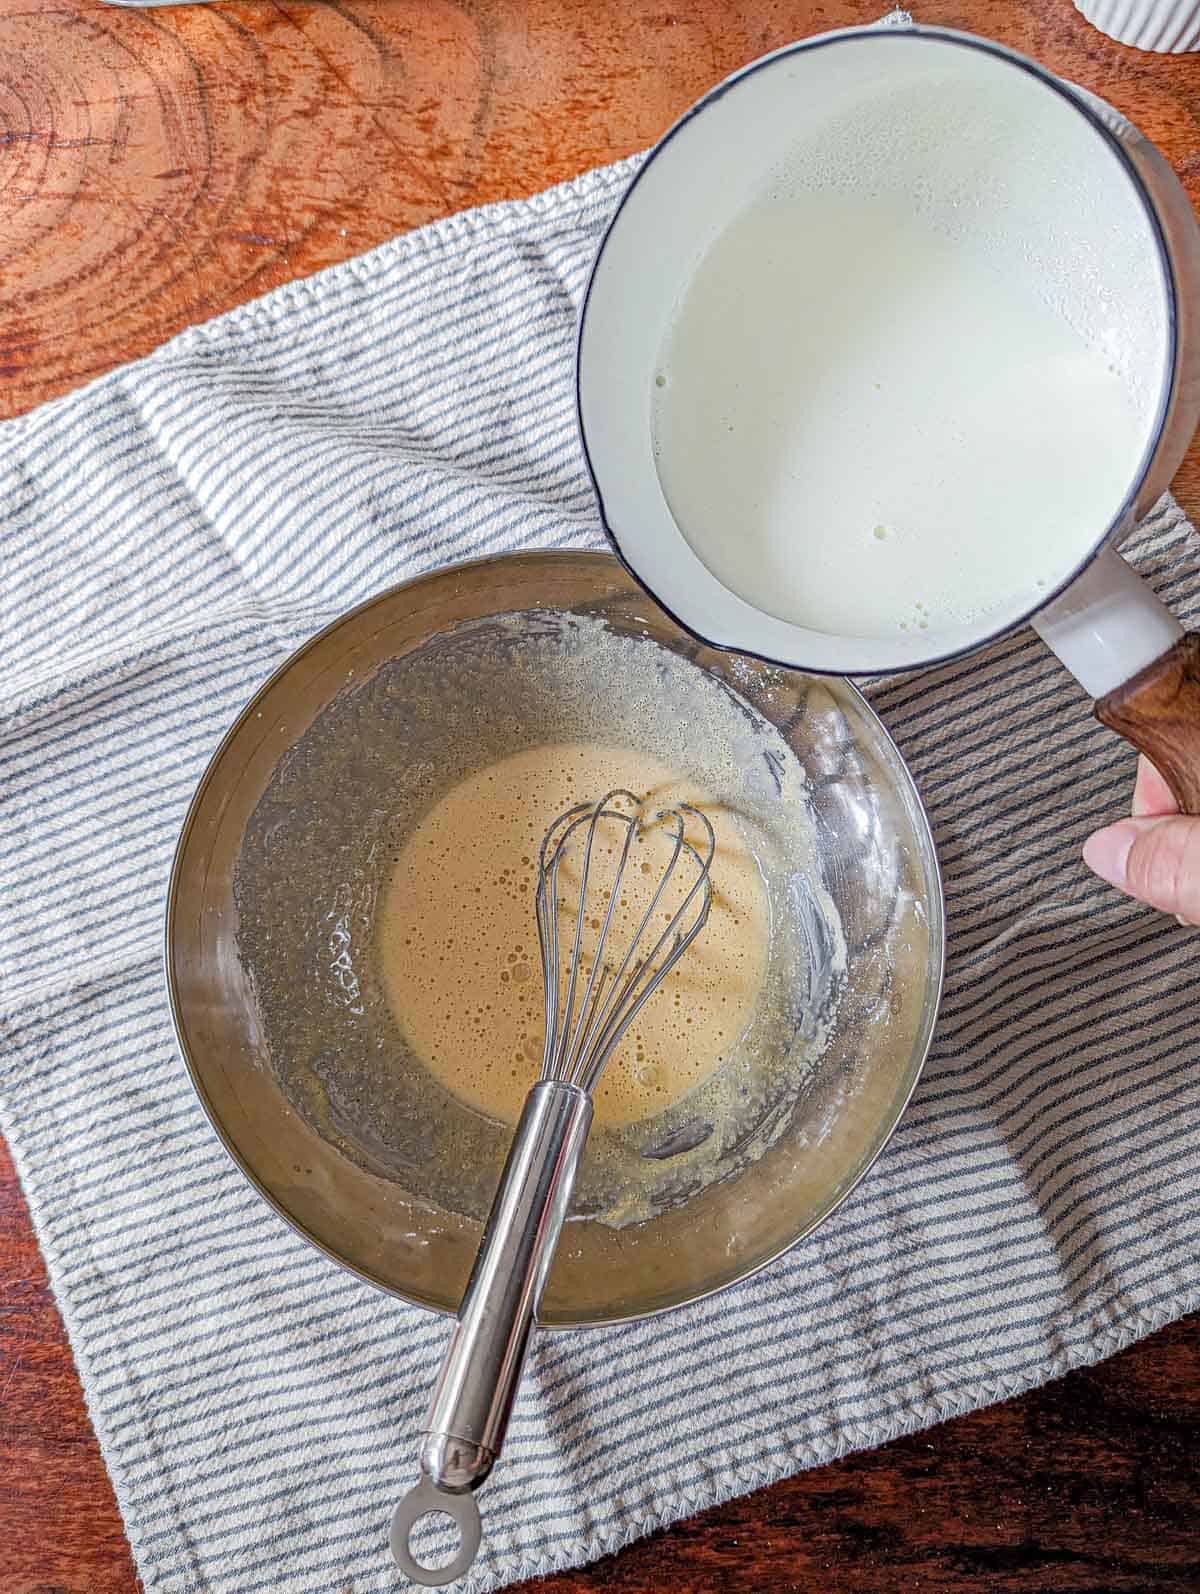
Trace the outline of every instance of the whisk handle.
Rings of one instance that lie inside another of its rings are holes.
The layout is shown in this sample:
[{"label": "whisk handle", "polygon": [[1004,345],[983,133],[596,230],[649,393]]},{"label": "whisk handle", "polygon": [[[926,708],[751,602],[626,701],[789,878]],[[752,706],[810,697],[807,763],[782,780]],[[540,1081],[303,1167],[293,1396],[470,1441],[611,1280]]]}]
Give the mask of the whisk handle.
[{"label": "whisk handle", "polygon": [[[533,1326],[567,1210],[580,1157],[592,1119],[592,1098],[576,1086],[552,1082],[537,1084],[527,1098],[492,1207],[426,1421],[422,1462],[436,1483],[453,1488],[475,1487],[482,1482],[500,1451]],[[443,1437],[478,1447],[482,1455],[474,1465],[437,1456],[437,1440]]]},{"label": "whisk handle", "polygon": [[[530,1337],[567,1210],[579,1161],[592,1120],[592,1098],[578,1086],[544,1081],[531,1090],[515,1134],[442,1366],[422,1435],[420,1457],[423,1479],[398,1508],[392,1524],[392,1550],[404,1572],[420,1581],[442,1583],[463,1575],[479,1544],[479,1513],[467,1494],[485,1480],[499,1454],[524,1365]],[[430,1510],[442,1510],[458,1522],[462,1544],[450,1566],[434,1570],[414,1560],[407,1539],[416,1517]]]}]

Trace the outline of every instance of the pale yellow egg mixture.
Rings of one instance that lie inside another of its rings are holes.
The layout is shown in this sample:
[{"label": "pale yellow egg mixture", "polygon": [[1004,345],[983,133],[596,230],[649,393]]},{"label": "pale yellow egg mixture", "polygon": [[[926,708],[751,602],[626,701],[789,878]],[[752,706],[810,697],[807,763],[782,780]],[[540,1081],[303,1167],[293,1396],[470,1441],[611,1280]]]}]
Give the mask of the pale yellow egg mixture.
[{"label": "pale yellow egg mixture", "polygon": [[[643,797],[651,810],[686,802],[706,813],[716,833],[712,910],[702,932],[641,1011],[607,1066],[596,1094],[597,1122],[620,1126],[661,1113],[711,1076],[729,1056],[753,1018],[766,975],[770,925],[767,895],[759,867],[736,819],[701,789],[654,756],[625,747],[565,742],[533,747],[482,768],[450,789],[420,821],[402,848],[382,895],[377,926],[379,962],[390,1005],[405,1037],[422,1063],[454,1095],[491,1118],[513,1124],[542,1064],[544,1000],[534,906],[539,848],[547,827],[559,813],[621,787]],[[605,953],[626,948],[670,857],[670,836],[663,829],[640,840],[625,874]],[[560,939],[565,953],[574,929],[578,849],[572,849],[560,883]],[[612,825],[599,833],[593,887],[604,905],[604,874],[621,842]],[[696,875],[682,863],[658,912],[668,916]]]}]

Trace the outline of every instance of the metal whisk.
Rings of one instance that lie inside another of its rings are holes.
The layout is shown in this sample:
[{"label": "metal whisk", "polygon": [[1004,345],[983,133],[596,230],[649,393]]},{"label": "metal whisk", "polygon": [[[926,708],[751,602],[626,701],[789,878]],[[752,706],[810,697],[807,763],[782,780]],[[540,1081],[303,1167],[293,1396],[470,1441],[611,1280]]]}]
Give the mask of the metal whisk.
[{"label": "metal whisk", "polygon": [[[711,904],[715,834],[705,814],[685,803],[647,815],[637,795],[618,789],[564,812],[548,828],[539,853],[536,911],[545,993],[545,1040],[540,1078],[526,1099],[422,1430],[419,1482],[397,1506],[391,1525],[391,1549],[404,1574],[426,1586],[441,1586],[460,1578],[474,1560],[481,1538],[481,1519],[472,1492],[484,1482],[499,1454],[592,1117],[592,1095],[604,1067],[642,1008],[703,929]],[[638,844],[660,826],[666,830],[671,854],[625,948],[611,948],[627,868]],[[430,1512],[446,1513],[459,1528],[460,1548],[449,1563],[433,1569],[416,1560],[408,1543],[416,1520]],[[579,898],[565,959],[560,921],[560,885],[576,864]],[[607,870],[597,856],[598,835],[610,825],[625,827],[615,866]],[[683,898],[669,914],[663,905],[674,879],[684,887]],[[698,846],[685,836],[689,816],[704,834]]]},{"label": "metal whisk", "polygon": [[[686,804],[656,813],[653,822],[673,825],[671,857],[618,967],[604,957],[620,890],[634,842],[645,828],[638,797],[618,788],[594,804],[582,803],[559,816],[547,831],[540,850],[536,910],[546,1002],[542,1080],[560,1080],[592,1092],[607,1061],[640,1010],[704,926],[711,903],[710,869],[716,841],[709,820],[698,810]],[[574,1004],[584,958],[585,927],[590,920],[588,891],[598,826],[607,819],[624,825],[626,833],[612,881],[606,888],[605,914],[577,1013]],[[564,998],[560,988],[559,873],[573,836],[585,830],[578,907]],[[696,865],[695,879],[664,931],[650,945],[652,920],[681,860],[686,857]],[[690,813],[707,833],[704,857],[685,839],[685,816]],[[632,815],[609,806],[618,798],[633,804]]]}]

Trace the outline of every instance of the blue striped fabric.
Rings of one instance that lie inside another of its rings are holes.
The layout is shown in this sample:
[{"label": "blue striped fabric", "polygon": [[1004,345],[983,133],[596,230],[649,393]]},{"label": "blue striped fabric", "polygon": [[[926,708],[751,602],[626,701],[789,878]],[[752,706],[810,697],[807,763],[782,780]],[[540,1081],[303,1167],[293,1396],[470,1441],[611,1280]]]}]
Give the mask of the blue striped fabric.
[{"label": "blue striped fabric", "polygon": [[[0,596],[0,889],[3,1045],[0,1104],[146,1588],[236,1594],[374,1594],[401,1586],[384,1546],[388,1511],[411,1478],[414,1441],[446,1327],[348,1277],[286,1230],[235,1173],[193,1099],[172,1045],[159,966],[162,889],[185,804],[221,732],[259,681],[314,628],[381,587],[449,560],[510,547],[594,547],[599,527],[574,434],[571,382],[574,318],[592,249],[631,166],[625,164],[520,203],[452,218],[183,335],[146,360],[0,429],[5,576]],[[745,1287],[652,1324],[539,1340],[504,1462],[489,1487],[477,1589],[584,1560],[732,1493],[1012,1393],[1104,1355],[1196,1304],[1200,1099],[1193,935],[1096,884],[1078,860],[1084,833],[1127,803],[1132,760],[1026,632],[968,661],[871,689],[927,797],[947,876],[952,957],[935,1053],[903,1127],[866,1185],[807,1243]],[[1137,562],[1182,614],[1200,614],[1196,536],[1166,500],[1137,539]]]}]

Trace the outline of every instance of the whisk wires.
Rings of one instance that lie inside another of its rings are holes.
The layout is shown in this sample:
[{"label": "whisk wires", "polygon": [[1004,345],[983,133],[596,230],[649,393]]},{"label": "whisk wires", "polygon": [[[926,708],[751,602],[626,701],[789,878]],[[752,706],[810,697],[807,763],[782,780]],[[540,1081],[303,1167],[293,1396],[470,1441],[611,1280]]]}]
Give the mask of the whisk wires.
[{"label": "whisk wires", "polygon": [[[545,994],[545,1038],[541,1079],[567,1081],[591,1092],[608,1060],[643,1007],[701,931],[710,911],[712,895],[710,872],[715,849],[713,826],[701,811],[686,803],[647,815],[641,799],[625,789],[614,789],[595,803],[581,803],[561,814],[548,828],[540,850],[536,910]],[[667,829],[671,852],[650,899],[623,951],[608,946],[633,848],[659,825]],[[565,858],[579,856],[579,894],[567,968],[562,968],[559,879]],[[595,850],[602,825],[624,825],[625,832],[613,873],[597,883]],[[656,934],[654,926],[665,896],[682,870],[691,870],[691,882],[664,928]],[[694,845],[686,836],[687,817],[695,819],[705,839]],[[585,952],[586,929],[599,927],[594,951]],[[631,805],[632,812],[613,806],[618,800]]]}]

